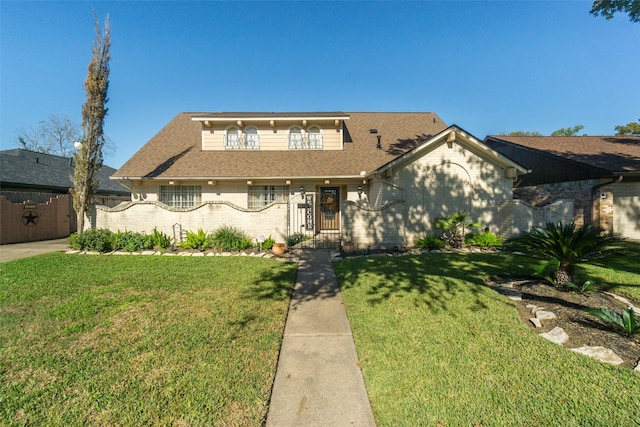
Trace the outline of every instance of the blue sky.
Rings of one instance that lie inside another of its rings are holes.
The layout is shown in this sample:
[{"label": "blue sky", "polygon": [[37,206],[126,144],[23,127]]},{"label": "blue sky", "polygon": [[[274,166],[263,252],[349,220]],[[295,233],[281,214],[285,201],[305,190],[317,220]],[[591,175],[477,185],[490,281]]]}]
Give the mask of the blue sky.
[{"label": "blue sky", "polygon": [[640,25],[620,14],[610,21],[590,15],[590,1],[310,2],[51,2],[1,1],[0,118],[2,149],[14,148],[17,129],[34,127],[51,114],[66,115],[80,124],[84,94],[83,84],[94,38],[93,9],[101,21],[109,13],[112,32],[112,60],[106,133],[117,149],[104,163],[118,168],[179,112],[256,111],[434,111],[447,123],[459,125],[481,139],[487,135],[516,130],[538,131],[546,134],[563,127],[584,124],[583,134],[613,135],[615,126],[640,119]]}]

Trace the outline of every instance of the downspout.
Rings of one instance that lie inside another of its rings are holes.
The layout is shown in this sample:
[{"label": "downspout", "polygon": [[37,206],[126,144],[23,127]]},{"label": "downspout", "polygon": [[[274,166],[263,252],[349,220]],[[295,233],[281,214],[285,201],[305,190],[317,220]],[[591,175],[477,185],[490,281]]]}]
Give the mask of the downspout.
[{"label": "downspout", "polygon": [[[611,181],[594,185],[591,190],[591,210],[592,208],[591,217],[591,225],[595,221],[596,213],[594,207],[598,190],[603,187],[614,184],[620,183],[623,179],[623,175],[619,175],[611,180]],[[599,211],[597,214],[599,219]]]}]

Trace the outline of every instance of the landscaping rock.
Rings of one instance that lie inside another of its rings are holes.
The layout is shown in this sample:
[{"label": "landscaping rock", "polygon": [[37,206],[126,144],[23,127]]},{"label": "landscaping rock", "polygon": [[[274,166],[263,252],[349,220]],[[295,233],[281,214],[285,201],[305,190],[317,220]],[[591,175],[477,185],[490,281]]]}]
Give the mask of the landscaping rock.
[{"label": "landscaping rock", "polygon": [[548,340],[557,344],[561,345],[568,341],[569,337],[563,329],[559,327],[554,327],[551,331],[544,333],[538,334],[542,337]]},{"label": "landscaping rock", "polygon": [[535,313],[537,310],[537,306],[532,304],[528,304],[524,307],[527,308],[529,311],[530,309],[531,314],[535,314]]},{"label": "landscaping rock", "polygon": [[189,252],[182,252],[177,255],[179,256],[191,256],[193,255]]},{"label": "landscaping rock", "polygon": [[634,371],[639,372],[640,374],[640,360],[638,360],[638,362],[635,368],[634,367]]},{"label": "landscaping rock", "polygon": [[616,353],[611,350],[601,346],[586,346],[570,349],[573,351],[594,358],[603,362],[608,363],[614,365],[619,365],[625,362]]},{"label": "landscaping rock", "polygon": [[176,256],[176,254],[167,252],[165,253],[163,253],[162,256]]},{"label": "landscaping rock", "polygon": [[540,319],[536,318],[533,318],[529,319],[533,325],[537,328],[541,328],[542,326]]},{"label": "landscaping rock", "polygon": [[64,253],[68,254],[78,254],[82,251],[76,250],[69,250]]},{"label": "landscaping rock", "polygon": [[202,252],[197,252],[199,253],[193,253],[192,256],[197,257],[202,257],[206,255]]},{"label": "landscaping rock", "polygon": [[[131,252],[120,251],[117,251],[113,252],[113,255],[131,255]],[[88,254],[90,254],[89,251]]]},{"label": "landscaping rock", "polygon": [[536,318],[540,319],[541,320],[549,320],[556,319],[557,317],[553,312],[541,310],[539,308],[535,313]]}]

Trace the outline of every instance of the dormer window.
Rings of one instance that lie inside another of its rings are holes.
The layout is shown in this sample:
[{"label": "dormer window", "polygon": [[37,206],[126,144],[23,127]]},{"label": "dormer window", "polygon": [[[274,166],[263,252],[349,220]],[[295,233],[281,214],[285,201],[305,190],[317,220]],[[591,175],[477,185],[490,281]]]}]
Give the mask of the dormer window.
[{"label": "dormer window", "polygon": [[313,126],[308,129],[308,149],[323,149],[323,140],[320,128],[316,126]]},{"label": "dormer window", "polygon": [[259,149],[260,143],[258,132],[256,127],[249,127],[245,129],[245,147],[243,148],[250,149]]},{"label": "dormer window", "polygon": [[226,130],[224,138],[224,148],[231,150],[242,150],[246,149],[251,150],[256,150],[260,148],[260,141],[257,129],[256,127],[247,127],[243,133],[238,127],[231,127]]},{"label": "dormer window", "polygon": [[297,127],[292,127],[289,131],[289,138],[288,149],[303,149],[303,140],[301,128]]},{"label": "dormer window", "polygon": [[232,127],[227,129],[224,142],[225,149],[240,149],[240,134],[239,129],[235,127]]}]

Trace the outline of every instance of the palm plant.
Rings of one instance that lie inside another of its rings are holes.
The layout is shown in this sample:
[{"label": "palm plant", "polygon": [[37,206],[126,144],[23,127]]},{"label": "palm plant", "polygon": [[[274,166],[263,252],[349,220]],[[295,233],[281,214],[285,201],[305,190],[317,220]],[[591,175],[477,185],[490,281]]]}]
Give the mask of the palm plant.
[{"label": "palm plant", "polygon": [[588,225],[577,228],[573,221],[567,224],[548,222],[545,228],[536,227],[530,232],[511,241],[514,246],[530,251],[534,257],[548,260],[544,267],[555,263],[554,281],[557,287],[564,287],[569,283],[575,283],[575,265],[609,257],[617,253],[619,249],[612,246],[620,241],[618,237],[602,235],[600,231]]},{"label": "palm plant", "polygon": [[467,228],[480,228],[481,224],[471,221],[471,216],[468,212],[464,211],[455,212],[446,217],[441,217],[436,220],[434,224],[434,228],[443,230],[444,232],[442,236],[443,240],[448,244],[456,248],[460,248],[464,246],[464,239]]}]

